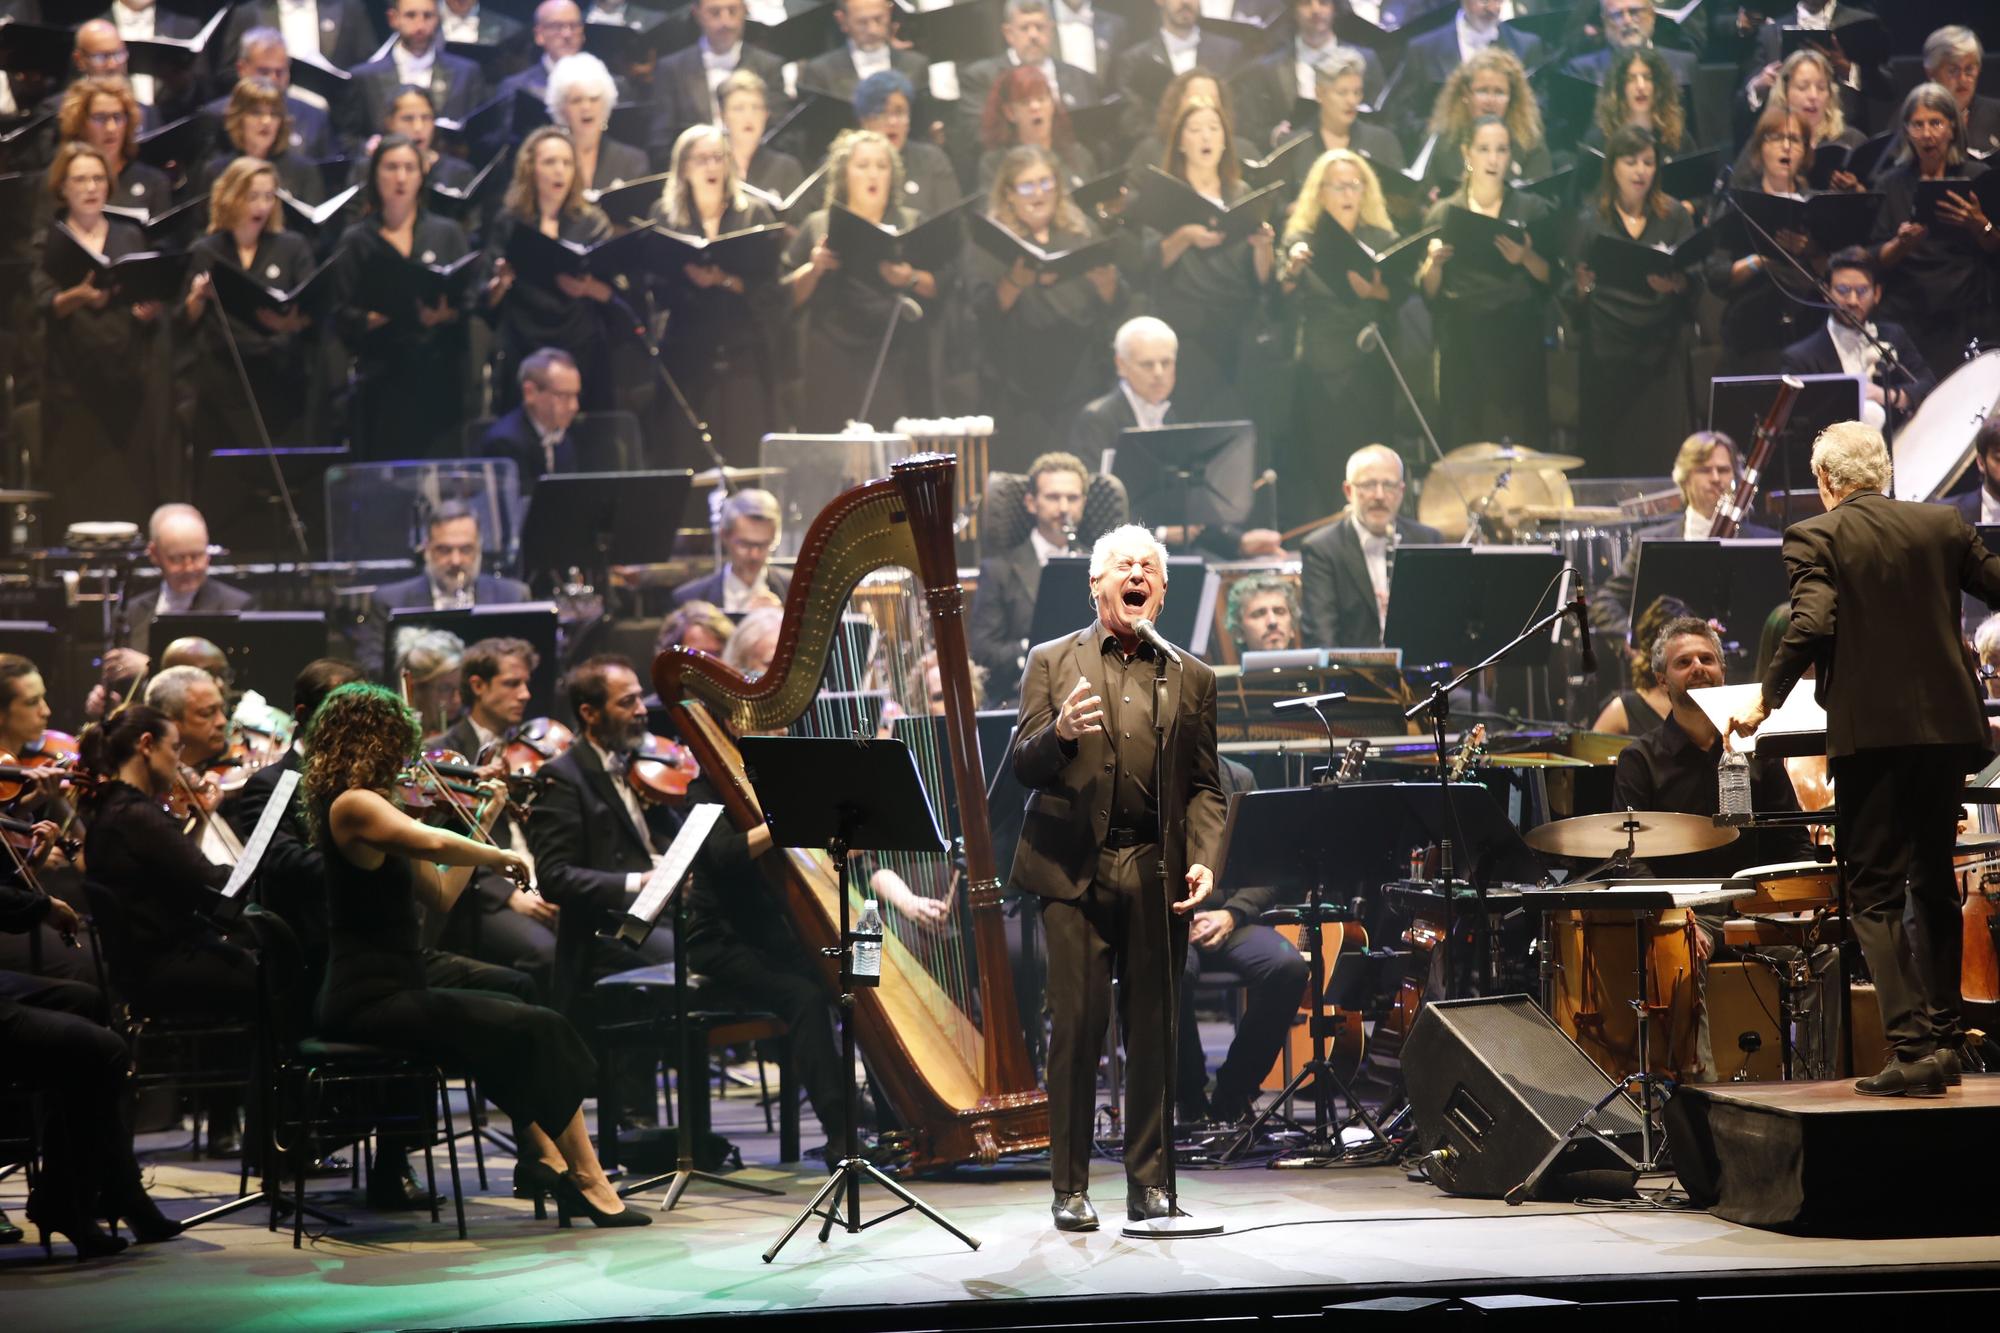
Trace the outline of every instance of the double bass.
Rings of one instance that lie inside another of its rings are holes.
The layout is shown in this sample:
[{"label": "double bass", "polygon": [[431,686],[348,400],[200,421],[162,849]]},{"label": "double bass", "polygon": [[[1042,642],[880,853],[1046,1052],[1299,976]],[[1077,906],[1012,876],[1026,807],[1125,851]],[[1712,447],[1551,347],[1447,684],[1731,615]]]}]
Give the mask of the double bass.
[{"label": "double bass", "polygon": [[[853,1017],[859,1043],[889,1104],[909,1130],[910,1165],[921,1171],[1045,1149],[1050,1141],[1046,1095],[1037,1088],[1021,1030],[1006,945],[977,733],[963,594],[957,575],[953,531],[956,459],[923,453],[894,464],[891,476],[853,487],[835,498],[813,521],[797,556],[775,658],[754,682],[712,657],[674,646],[656,657],[651,674],[659,699],[737,828],[748,831],[764,821],[735,742],[743,734],[783,730],[812,708],[850,596],[871,572],[891,565],[907,569],[919,579],[944,693],[943,725],[960,816],[966,891],[957,898],[970,919],[975,994],[960,991],[968,979],[926,972],[917,951],[885,937],[880,985],[857,993]],[[822,860],[797,849],[773,849],[758,864],[775,885],[802,940],[832,980],[839,950],[837,880]]]}]

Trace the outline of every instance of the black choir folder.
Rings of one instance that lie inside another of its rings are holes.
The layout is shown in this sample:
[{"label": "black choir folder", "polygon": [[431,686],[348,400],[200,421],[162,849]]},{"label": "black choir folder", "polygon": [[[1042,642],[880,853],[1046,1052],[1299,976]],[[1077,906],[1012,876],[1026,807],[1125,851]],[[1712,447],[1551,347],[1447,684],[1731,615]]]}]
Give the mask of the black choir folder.
[{"label": "black choir folder", "polygon": [[558,276],[595,277],[609,283],[620,277],[652,272],[650,252],[658,236],[647,229],[625,233],[587,245],[549,237],[532,226],[515,226],[509,235],[504,256],[520,280],[542,289],[555,290]]},{"label": "black choir folder", "polygon": [[[1867,244],[1871,239],[1885,196],[1875,193],[1828,193],[1801,199],[1759,191],[1730,188],[1727,193],[1731,204],[1774,238],[1779,231],[1788,230],[1808,235],[1828,254],[1851,245]],[[1752,233],[1749,240],[1761,249],[1761,240]]]},{"label": "black choir folder", "polygon": [[765,280],[776,272],[786,239],[786,227],[774,222],[721,234],[711,239],[677,232],[662,226],[656,226],[655,252],[666,265],[674,267],[686,264],[715,266],[734,276],[748,280]]},{"label": "black choir folder", "polygon": [[1376,252],[1345,229],[1330,213],[1322,213],[1311,239],[1311,266],[1322,281],[1340,298],[1354,297],[1346,276],[1350,271],[1366,279],[1376,271],[1392,289],[1408,287],[1438,228],[1425,228]]},{"label": "black choir folder", "polygon": [[1034,272],[1051,274],[1058,278],[1070,278],[1114,262],[1114,238],[1100,238],[1066,250],[1046,250],[984,214],[974,214],[971,220],[972,239],[1002,264],[1010,267],[1017,262],[1025,262]]},{"label": "black choir folder", "polygon": [[1645,244],[1612,234],[1599,233],[1592,237],[1585,250],[1584,260],[1601,285],[1640,294],[1651,294],[1648,277],[1669,278],[1694,266],[1714,247],[1714,233],[1712,228],[1702,226],[1674,245]]},{"label": "black choir folder", "polygon": [[885,263],[906,262],[919,269],[934,270],[949,262],[957,253],[960,241],[960,224],[956,207],[902,232],[891,226],[869,222],[839,204],[830,206],[826,242],[847,268],[868,272]]},{"label": "black choir folder", "polygon": [[267,285],[232,264],[221,263],[208,270],[217,301],[229,315],[247,323],[255,323],[260,313],[267,310],[277,316],[295,308],[317,317],[324,309],[333,278],[332,263],[321,265],[294,289],[287,291]]},{"label": "black choir folder", "polygon": [[1170,233],[1182,226],[1193,225],[1220,231],[1229,241],[1242,240],[1267,223],[1284,198],[1287,187],[1280,181],[1252,190],[1229,205],[1220,205],[1196,192],[1189,184],[1156,167],[1148,166],[1130,182],[1135,198],[1128,211],[1142,223],[1162,233]]},{"label": "black choir folder", "polygon": [[1511,219],[1491,217],[1454,204],[1446,210],[1441,239],[1453,248],[1453,263],[1464,259],[1492,271],[1504,272],[1511,267],[1495,246],[1495,239],[1504,236],[1517,244],[1532,242],[1534,249],[1546,257],[1553,253],[1553,247],[1547,244],[1547,232],[1558,223],[1553,216],[1530,225]]},{"label": "black choir folder", "polygon": [[139,252],[110,260],[87,247],[60,221],[51,232],[44,254],[44,267],[59,288],[69,289],[89,280],[98,288],[109,292],[114,300],[131,304],[179,300],[189,261],[185,253]]},{"label": "black choir folder", "polygon": [[468,291],[482,254],[476,250],[446,263],[429,263],[399,255],[387,247],[373,247],[363,265],[353,304],[393,319],[414,319],[417,306],[435,306],[441,298],[460,311],[466,308]]}]

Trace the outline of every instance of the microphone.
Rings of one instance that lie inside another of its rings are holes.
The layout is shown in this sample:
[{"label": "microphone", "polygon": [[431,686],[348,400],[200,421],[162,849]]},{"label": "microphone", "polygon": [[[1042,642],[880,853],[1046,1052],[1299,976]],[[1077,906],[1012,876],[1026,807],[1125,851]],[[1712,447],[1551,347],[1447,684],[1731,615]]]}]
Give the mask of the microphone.
[{"label": "microphone", "polygon": [[924,317],[925,312],[923,307],[914,299],[905,295],[898,295],[895,299],[900,310],[903,321],[909,323],[916,323],[921,321]]},{"label": "microphone", "polygon": [[1581,672],[1586,675],[1596,675],[1597,667],[1585,600],[1580,587],[1567,609],[1576,619],[1578,628]]},{"label": "microphone", "polygon": [[1380,340],[1380,329],[1377,323],[1371,322],[1362,328],[1356,336],[1355,343],[1357,350],[1366,352]]},{"label": "microphone", "polygon": [[1168,661],[1178,664],[1181,659],[1177,651],[1157,630],[1152,620],[1142,618],[1135,622],[1134,631],[1141,640],[1149,644],[1157,651],[1164,654]]}]

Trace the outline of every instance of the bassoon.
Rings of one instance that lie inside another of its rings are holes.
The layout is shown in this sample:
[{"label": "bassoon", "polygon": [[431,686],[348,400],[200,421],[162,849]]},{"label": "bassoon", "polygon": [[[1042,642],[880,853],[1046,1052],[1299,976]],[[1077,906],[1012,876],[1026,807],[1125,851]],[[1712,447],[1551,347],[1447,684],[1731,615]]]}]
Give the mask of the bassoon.
[{"label": "bassoon", "polygon": [[1730,491],[1718,506],[1710,537],[1719,539],[1735,537],[1746,514],[1754,507],[1761,478],[1768,463],[1778,435],[1783,431],[1804,383],[1793,375],[1784,375],[1781,379],[1774,401],[1756,428],[1748,458],[1740,476],[1734,480]]}]

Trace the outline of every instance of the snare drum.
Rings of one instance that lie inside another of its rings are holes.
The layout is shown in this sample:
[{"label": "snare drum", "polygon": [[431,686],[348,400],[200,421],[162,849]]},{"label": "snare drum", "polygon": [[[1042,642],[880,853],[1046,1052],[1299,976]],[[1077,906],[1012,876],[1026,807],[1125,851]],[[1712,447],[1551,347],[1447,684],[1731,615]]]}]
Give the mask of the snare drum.
[{"label": "snare drum", "polygon": [[1752,896],[1738,900],[1731,906],[1735,914],[1742,917],[1808,912],[1830,907],[1838,901],[1837,870],[1835,865],[1811,861],[1772,864],[1742,869],[1733,877],[1735,881],[1752,883],[1757,891]]},{"label": "snare drum", "polygon": [[[1551,914],[1549,929],[1555,973],[1553,1019],[1608,1074],[1618,1079],[1638,1071],[1636,940],[1632,917],[1626,913],[1568,912]],[[1676,1078],[1693,1074],[1697,1058],[1698,1024],[1692,912],[1682,907],[1662,912],[1648,930],[1646,1005],[1650,1023],[1647,1071]]]}]

